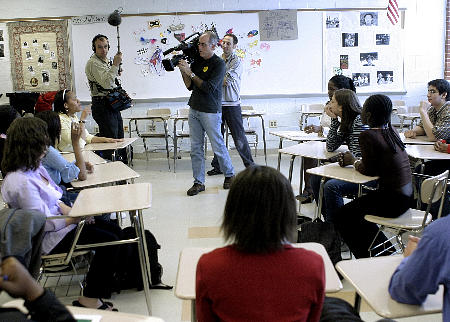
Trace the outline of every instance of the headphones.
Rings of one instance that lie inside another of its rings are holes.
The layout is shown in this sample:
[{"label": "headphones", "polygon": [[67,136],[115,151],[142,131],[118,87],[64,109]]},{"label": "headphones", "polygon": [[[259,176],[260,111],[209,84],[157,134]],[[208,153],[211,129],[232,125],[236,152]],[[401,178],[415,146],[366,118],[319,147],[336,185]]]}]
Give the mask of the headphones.
[{"label": "headphones", "polygon": [[96,40],[97,40],[101,38],[105,38],[108,42],[108,51],[110,48],[109,41],[107,36],[100,34],[98,34],[93,38],[92,43],[92,49],[94,52],[95,54],[96,49],[95,44]]}]

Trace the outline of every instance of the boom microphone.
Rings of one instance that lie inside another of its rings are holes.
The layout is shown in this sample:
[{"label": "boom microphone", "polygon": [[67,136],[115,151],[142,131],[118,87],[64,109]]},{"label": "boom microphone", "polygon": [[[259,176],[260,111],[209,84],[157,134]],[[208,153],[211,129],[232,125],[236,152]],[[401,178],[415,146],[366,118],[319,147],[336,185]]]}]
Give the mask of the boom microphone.
[{"label": "boom microphone", "polygon": [[108,19],[108,23],[113,26],[119,26],[121,23],[121,16],[119,10],[115,10],[114,12],[109,15]]}]

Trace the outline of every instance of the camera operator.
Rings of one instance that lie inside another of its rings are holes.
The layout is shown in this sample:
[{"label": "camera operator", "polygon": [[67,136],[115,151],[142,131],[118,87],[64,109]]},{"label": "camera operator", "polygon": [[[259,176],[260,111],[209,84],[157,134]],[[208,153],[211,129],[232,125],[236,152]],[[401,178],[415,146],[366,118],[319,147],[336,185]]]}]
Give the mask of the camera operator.
[{"label": "camera operator", "polygon": [[[254,163],[249,145],[246,137],[242,119],[240,100],[240,91],[241,77],[243,70],[242,62],[234,51],[238,42],[238,38],[233,34],[226,34],[222,40],[222,47],[223,53],[222,57],[226,65],[226,73],[223,81],[222,102],[222,135],[225,131],[225,121],[230,131],[236,148],[246,168]],[[215,155],[211,163],[213,169],[207,172],[208,176],[222,174],[220,170],[218,161]]]},{"label": "camera operator", "polygon": [[189,123],[191,147],[191,159],[193,172],[194,182],[193,186],[187,191],[187,196],[193,196],[205,190],[204,134],[206,133],[211,143],[214,154],[217,155],[221,171],[225,174],[225,179],[223,185],[223,189],[229,189],[232,179],[234,175],[234,171],[229,154],[224,142],[220,129],[222,116],[221,111],[222,88],[225,72],[225,64],[223,60],[214,54],[218,38],[215,32],[207,31],[200,36],[198,46],[200,58],[196,59],[190,67],[185,60],[180,60],[178,66],[180,70],[187,89],[192,91],[188,104],[190,108],[188,124]]}]

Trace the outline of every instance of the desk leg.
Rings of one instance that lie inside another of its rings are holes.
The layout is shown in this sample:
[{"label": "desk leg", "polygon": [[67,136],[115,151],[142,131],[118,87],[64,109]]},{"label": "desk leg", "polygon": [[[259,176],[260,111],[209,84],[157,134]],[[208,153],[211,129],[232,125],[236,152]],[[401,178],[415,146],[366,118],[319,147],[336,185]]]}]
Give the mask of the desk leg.
[{"label": "desk leg", "polygon": [[196,310],[195,299],[193,300],[191,300],[191,322],[195,322],[197,321],[196,314]]},{"label": "desk leg", "polygon": [[146,301],[148,312],[151,316],[151,310],[150,291],[149,286],[150,280],[150,267],[145,236],[145,232],[144,227],[142,215],[142,210],[136,210],[138,211],[133,211],[134,215],[134,222],[135,226],[136,234],[139,239],[138,248],[139,252],[139,256],[143,281],[143,284]]},{"label": "desk leg", "polygon": [[169,152],[168,135],[168,128],[167,121],[165,120],[163,120],[165,135],[166,148],[167,156],[168,166],[170,172],[170,156]]},{"label": "desk leg", "polygon": [[262,125],[263,142],[264,146],[265,165],[267,166],[267,157],[266,144],[265,129],[264,120],[262,116],[260,116]]},{"label": "desk leg", "polygon": [[174,173],[176,172],[176,168],[177,152],[177,135],[176,128],[177,120],[174,120],[174,133],[173,137],[174,153],[174,164],[173,169],[174,167]]},{"label": "desk leg", "polygon": [[322,205],[323,201],[323,188],[325,181],[325,177],[322,177],[320,182],[319,195],[318,205],[316,209],[316,211],[317,211],[314,219],[320,218],[321,214]]},{"label": "desk leg", "polygon": [[355,295],[354,308],[357,313],[361,312],[360,311],[361,301],[361,299],[360,295],[356,292],[355,291]]},{"label": "desk leg", "polygon": [[[280,171],[281,157],[281,152],[278,152],[278,159],[277,170]],[[281,150],[283,145],[283,138],[280,137],[279,148],[279,150]]]},{"label": "desk leg", "polygon": [[294,161],[296,156],[292,155],[294,156],[291,156],[290,164],[289,173],[289,178],[288,176],[289,182],[292,182],[292,176]]},{"label": "desk leg", "polygon": [[[300,171],[299,176],[300,174],[299,189],[299,195],[303,194],[302,193],[302,189],[304,178],[303,174],[304,162],[304,157],[301,157],[300,162]],[[299,202],[299,206],[298,211],[300,216],[301,214],[301,206],[302,204],[300,200]]]}]

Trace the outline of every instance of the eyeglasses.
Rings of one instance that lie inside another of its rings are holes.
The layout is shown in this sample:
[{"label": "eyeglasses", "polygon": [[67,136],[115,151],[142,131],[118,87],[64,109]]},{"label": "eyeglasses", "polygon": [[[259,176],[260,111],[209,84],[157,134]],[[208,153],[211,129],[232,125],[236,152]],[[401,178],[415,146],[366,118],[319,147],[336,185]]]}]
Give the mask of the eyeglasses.
[{"label": "eyeglasses", "polygon": [[431,89],[427,91],[429,92],[427,93],[432,94],[439,93],[439,91],[437,90]]}]

